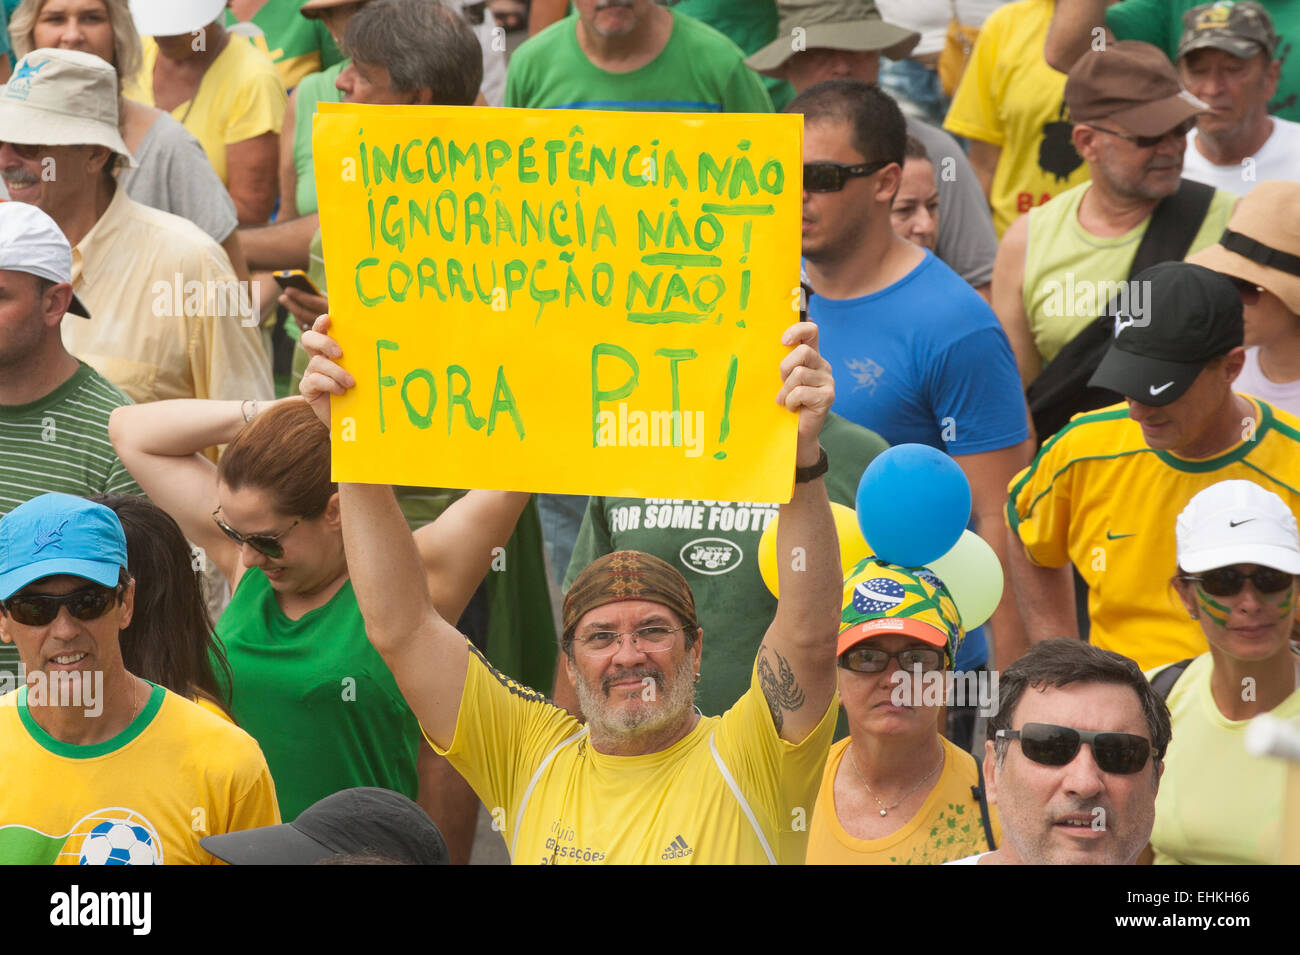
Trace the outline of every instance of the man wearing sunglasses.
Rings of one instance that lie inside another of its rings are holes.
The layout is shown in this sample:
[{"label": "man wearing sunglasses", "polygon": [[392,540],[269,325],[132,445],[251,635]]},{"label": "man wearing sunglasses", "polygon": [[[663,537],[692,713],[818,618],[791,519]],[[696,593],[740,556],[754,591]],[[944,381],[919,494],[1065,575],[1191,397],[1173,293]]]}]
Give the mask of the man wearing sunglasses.
[{"label": "man wearing sunglasses", "polygon": [[69,495],[45,494],[19,506],[0,520],[0,639],[16,645],[24,667],[25,685],[0,699],[0,859],[10,864],[210,864],[216,861],[198,842],[204,836],[279,823],[274,787],[265,759],[255,741],[242,730],[199,705],[129,673],[123,662],[118,633],[132,621],[136,582],[128,575],[125,535],[112,509]]},{"label": "man wearing sunglasses", "polygon": [[[1222,232],[1236,199],[1231,193],[1214,191],[1204,211],[1193,202],[1172,203],[1180,188],[1187,134],[1207,105],[1183,89],[1173,68],[1161,52],[1148,43],[1116,42],[1080,57],[1065,81],[1065,99],[1074,127],[1070,139],[1089,167],[1090,179],[1017,218],[1003,236],[994,271],[993,306],[1013,346],[1023,382],[1028,386],[1061,350],[1104,312],[1115,289],[1125,282],[1161,203],[1177,223],[1170,231],[1187,242],[1186,251],[1195,252],[1213,243]],[[1121,294],[1121,306],[1141,318],[1150,306],[1131,284]],[[1183,257],[1183,253],[1168,254],[1156,248],[1151,261]]]},{"label": "man wearing sunglasses", "polygon": [[1136,665],[1124,657],[1075,640],[1052,640],[1038,645],[1001,673],[998,712],[989,720],[984,765],[989,800],[998,807],[1004,840],[998,850],[958,861],[969,864],[1134,864],[1146,845],[1154,824],[1156,795],[1171,734],[1169,712]]},{"label": "man wearing sunglasses", "polygon": [[1237,393],[1232,387],[1244,363],[1242,297],[1231,279],[1196,264],[1167,262],[1143,271],[1136,278],[1148,291],[1150,313],[1144,321],[1128,314],[1116,317],[1111,343],[1090,383],[1123,394],[1127,402],[1074,417],[1012,484],[1006,516],[1015,539],[1009,573],[1032,639],[1077,635],[1070,563],[1087,583],[1091,642],[1133,658],[1144,670],[1206,652],[1202,630],[1173,604],[1163,569],[1175,566],[1175,541],[1170,531],[1180,510],[1198,491],[1225,479],[1248,479],[1277,494],[1294,511],[1300,506],[1300,420],[1258,398]]}]

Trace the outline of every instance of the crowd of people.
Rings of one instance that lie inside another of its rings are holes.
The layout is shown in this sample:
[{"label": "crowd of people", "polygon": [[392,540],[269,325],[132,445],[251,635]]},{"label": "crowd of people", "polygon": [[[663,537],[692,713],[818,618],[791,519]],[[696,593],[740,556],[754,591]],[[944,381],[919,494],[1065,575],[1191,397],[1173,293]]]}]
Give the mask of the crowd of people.
[{"label": "crowd of people", "polygon": [[[483,813],[515,863],[995,864],[1274,863],[1282,860],[1287,764],[1246,748],[1254,716],[1300,719],[1300,67],[1287,58],[1300,18],[1283,0],[1037,0],[901,3],[832,0],[6,0],[8,53],[0,62],[0,504],[0,780],[0,862],[80,864],[468,863]],[[513,108],[799,115],[802,119],[801,314],[781,332],[773,396],[798,421],[790,500],[782,505],[352,484],[331,479],[331,400],[356,390],[359,369],[332,334],[311,128],[319,103],[382,106]],[[941,574],[872,557],[843,568],[831,503],[852,507],[871,461],[896,444],[923,444],[949,455],[971,487],[970,530],[988,544],[1007,581],[988,623],[966,620]],[[730,518],[708,523],[725,548],[702,559],[693,522],[662,518],[704,504]],[[756,555],[772,519],[778,553],[800,553],[769,592]],[[899,695],[920,677],[945,693]]]}]

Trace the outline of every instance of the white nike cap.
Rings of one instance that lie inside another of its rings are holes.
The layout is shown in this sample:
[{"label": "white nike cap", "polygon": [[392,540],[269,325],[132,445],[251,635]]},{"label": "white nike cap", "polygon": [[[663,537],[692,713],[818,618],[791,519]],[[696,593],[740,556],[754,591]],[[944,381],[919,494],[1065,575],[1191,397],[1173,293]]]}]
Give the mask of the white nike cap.
[{"label": "white nike cap", "polygon": [[1196,494],[1176,519],[1177,563],[1184,572],[1193,574],[1236,564],[1256,564],[1293,574],[1300,574],[1300,536],[1295,515],[1278,495],[1250,481],[1230,480],[1214,484]]}]

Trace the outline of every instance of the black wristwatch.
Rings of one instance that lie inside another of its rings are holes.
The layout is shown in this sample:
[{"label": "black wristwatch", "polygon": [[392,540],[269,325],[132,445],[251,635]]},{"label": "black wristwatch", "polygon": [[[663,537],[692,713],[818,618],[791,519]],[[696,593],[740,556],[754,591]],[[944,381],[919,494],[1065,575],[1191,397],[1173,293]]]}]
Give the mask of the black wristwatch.
[{"label": "black wristwatch", "polygon": [[795,469],[795,483],[806,483],[822,476],[829,470],[828,457],[825,448],[819,445],[820,453],[819,459],[814,465]]}]

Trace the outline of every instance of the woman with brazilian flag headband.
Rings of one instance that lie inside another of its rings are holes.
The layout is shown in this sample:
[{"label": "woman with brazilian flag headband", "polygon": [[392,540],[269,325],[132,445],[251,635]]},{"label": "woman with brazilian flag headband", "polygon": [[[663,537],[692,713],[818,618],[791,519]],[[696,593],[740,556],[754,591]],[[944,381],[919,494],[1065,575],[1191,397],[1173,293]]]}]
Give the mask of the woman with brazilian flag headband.
[{"label": "woman with brazilian flag headband", "polygon": [[838,649],[840,698],[848,718],[850,736],[832,746],[813,813],[806,863],[811,864],[937,864],[994,848],[1002,833],[996,809],[985,804],[978,764],[972,756],[940,735],[938,721],[954,658],[965,633],[956,604],[944,583],[927,568],[907,569],[870,556],[859,562],[846,579]]},{"label": "woman with brazilian flag headband", "polygon": [[1263,712],[1290,721],[1300,716],[1300,662],[1289,645],[1296,617],[1297,575],[1300,571],[1300,537],[1295,516],[1279,496],[1249,481],[1235,480],[1216,483],[1193,496],[1176,521],[1178,571],[1172,582],[1188,613],[1199,623],[1209,647],[1208,653],[1150,672],[1151,685],[1167,702],[1174,732],[1159,787],[1151,846],[1156,864],[1275,864],[1281,861],[1286,763],[1249,754],[1245,741],[1250,720]]}]

